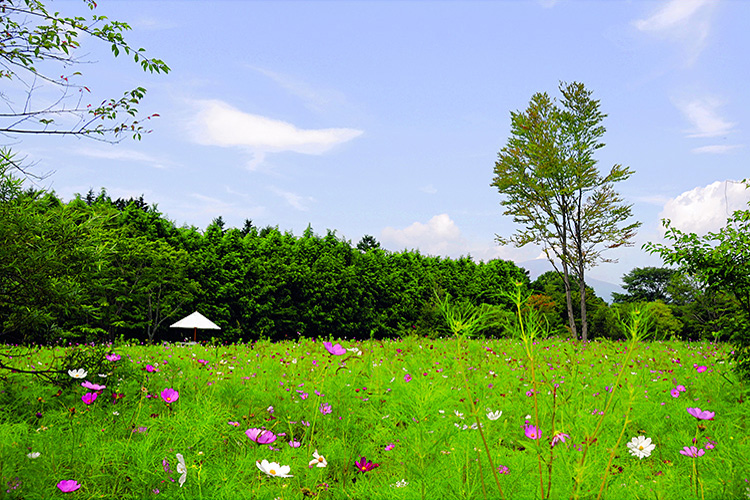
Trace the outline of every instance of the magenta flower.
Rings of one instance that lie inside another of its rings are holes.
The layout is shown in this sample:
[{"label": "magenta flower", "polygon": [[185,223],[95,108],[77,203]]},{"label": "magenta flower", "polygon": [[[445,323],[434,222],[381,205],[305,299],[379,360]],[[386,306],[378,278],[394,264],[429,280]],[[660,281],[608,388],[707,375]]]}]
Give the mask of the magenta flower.
[{"label": "magenta flower", "polygon": [[380,464],[366,461],[368,460],[364,456],[360,456],[360,461],[355,461],[355,465],[359,471],[363,473],[368,472],[380,466]]},{"label": "magenta flower", "polygon": [[390,451],[394,449],[395,448],[395,444],[393,443],[389,443],[389,444],[385,446],[384,450],[386,451]]},{"label": "magenta flower", "polygon": [[499,465],[497,469],[499,474],[509,474],[510,472],[509,468],[507,466],[503,465]]},{"label": "magenta flower", "polygon": [[167,404],[177,401],[179,398],[179,392],[171,388],[167,388],[162,391],[161,396]]},{"label": "magenta flower", "polygon": [[299,441],[296,441],[293,439],[288,442],[289,446],[293,448],[299,448],[301,444]]},{"label": "magenta flower", "polygon": [[273,432],[262,429],[256,428],[252,428],[245,431],[248,438],[252,441],[262,445],[269,444],[275,441],[277,437]]},{"label": "magenta flower", "polygon": [[99,391],[104,389],[107,387],[102,385],[96,384],[94,384],[88,381],[84,382],[80,384],[85,388],[90,389],[95,391]]},{"label": "magenta flower", "polygon": [[687,412],[691,415],[700,420],[713,420],[714,416],[715,416],[715,412],[706,411],[708,410],[703,411],[699,408],[687,408]]},{"label": "magenta flower", "polygon": [[121,356],[118,354],[113,354],[108,354],[105,356],[108,361],[113,362],[117,361],[121,359]]},{"label": "magenta flower", "polygon": [[697,373],[701,373],[705,372],[708,368],[707,366],[703,365],[694,365],[697,371]]},{"label": "magenta flower", "polygon": [[61,480],[56,486],[63,492],[71,492],[75,491],[80,488],[81,485],[75,480]]},{"label": "magenta flower", "polygon": [[680,392],[685,392],[686,390],[686,388],[682,385],[677,385],[675,388]]},{"label": "magenta flower", "polygon": [[90,405],[91,404],[95,401],[97,397],[97,393],[93,393],[89,392],[90,393],[87,393],[82,396],[82,400],[86,405]]},{"label": "magenta flower", "polygon": [[147,364],[145,368],[147,372],[152,373],[150,372],[158,371],[153,365],[149,364]]},{"label": "magenta flower", "polygon": [[239,426],[239,422],[235,421],[228,421],[228,424],[236,427]]},{"label": "magenta flower", "polygon": [[330,342],[324,342],[324,346],[329,353],[335,355],[342,355],[346,353],[346,350],[342,347],[340,343],[333,344]]},{"label": "magenta flower", "polygon": [[410,374],[406,374],[404,377],[405,382],[410,382],[412,380],[412,376]]},{"label": "magenta flower", "polygon": [[705,452],[702,448],[698,448],[694,446],[686,447],[688,446],[686,446],[679,452],[685,456],[696,458],[697,457],[703,456]]},{"label": "magenta flower", "polygon": [[715,448],[716,443],[710,439],[709,438],[705,438],[707,439],[707,443],[705,445],[705,449],[711,449]]},{"label": "magenta flower", "polygon": [[524,432],[527,437],[533,440],[537,440],[537,439],[541,438],[541,432],[536,426],[528,424],[524,424]]},{"label": "magenta flower", "polygon": [[319,408],[319,411],[324,415],[332,413],[332,408],[330,404],[326,403],[322,403]]},{"label": "magenta flower", "polygon": [[673,398],[678,398],[680,394],[680,390],[675,387],[676,388],[671,389],[670,393]]},{"label": "magenta flower", "polygon": [[565,443],[566,439],[570,438],[569,434],[564,433],[560,432],[553,436],[551,443],[551,447],[553,447],[560,442]]}]

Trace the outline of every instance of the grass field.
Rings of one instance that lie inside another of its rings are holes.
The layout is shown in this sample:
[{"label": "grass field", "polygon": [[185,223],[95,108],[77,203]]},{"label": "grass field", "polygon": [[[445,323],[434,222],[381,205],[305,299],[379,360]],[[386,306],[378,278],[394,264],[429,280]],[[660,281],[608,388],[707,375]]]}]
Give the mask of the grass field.
[{"label": "grass field", "polygon": [[[705,498],[747,498],[750,475],[747,389],[731,374],[727,345],[706,343],[649,342],[641,343],[594,342],[583,345],[568,340],[548,339],[526,344],[517,340],[409,339],[393,341],[341,342],[342,349],[316,341],[209,346],[75,346],[33,349],[2,347],[18,369],[39,370],[62,366],[64,358],[85,360],[93,351],[101,364],[89,371],[65,373],[61,385],[46,384],[30,374],[5,372],[0,383],[0,498],[91,498],[428,499],[639,498],[664,499]],[[632,454],[627,443],[642,437]]]}]

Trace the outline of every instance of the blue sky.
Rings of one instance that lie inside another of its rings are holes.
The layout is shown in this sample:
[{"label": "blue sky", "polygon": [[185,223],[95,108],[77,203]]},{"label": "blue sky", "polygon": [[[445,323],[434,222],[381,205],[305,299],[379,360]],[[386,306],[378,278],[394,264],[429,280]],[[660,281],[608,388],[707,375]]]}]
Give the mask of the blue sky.
[{"label": "blue sky", "polygon": [[[679,229],[701,233],[721,227],[732,210],[744,207],[750,197],[742,185],[731,182],[747,177],[749,102],[747,95],[750,3],[736,0],[608,1],[342,1],[158,1],[101,1],[96,13],[131,24],[128,42],[165,61],[173,70],[167,75],[147,75],[127,57],[112,58],[105,45],[83,45],[85,65],[77,66],[95,101],[141,85],[149,90],[140,110],[161,115],[151,123],[154,131],[139,142],[126,140],[114,146],[86,139],[22,138],[12,145],[41,171],[55,171],[43,183],[65,199],[104,186],[113,197],[143,196],[175,222],[204,228],[220,214],[230,226],[241,227],[247,217],[257,226],[273,225],[298,235],[310,224],[319,235],[330,229],[355,244],[365,233],[375,236],[389,251],[416,248],[425,254],[523,261],[540,257],[540,248],[499,247],[494,234],[509,236],[517,229],[510,218],[502,216],[501,197],[491,185],[495,158],[508,139],[511,110],[524,110],[535,91],[557,96],[559,81],[581,81],[600,99],[607,130],[598,158],[602,171],[617,163],[633,168],[635,175],[615,188],[633,206],[634,218],[643,223],[634,247],[605,253],[620,263],[599,265],[589,275],[616,283],[633,267],[662,263],[639,249],[645,241],[662,241],[660,218],[669,217]],[[86,13],[80,2],[52,1],[52,9]]]}]

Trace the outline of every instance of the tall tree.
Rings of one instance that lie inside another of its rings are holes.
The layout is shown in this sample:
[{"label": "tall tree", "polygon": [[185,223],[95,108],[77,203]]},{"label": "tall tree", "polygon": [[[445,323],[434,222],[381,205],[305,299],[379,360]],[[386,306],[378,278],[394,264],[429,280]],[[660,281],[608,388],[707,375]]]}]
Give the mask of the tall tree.
[{"label": "tall tree", "polygon": [[588,337],[586,306],[585,271],[599,263],[610,261],[602,257],[602,251],[608,248],[629,245],[640,222],[621,226],[631,215],[631,205],[625,205],[613,187],[613,183],[628,179],[632,172],[629,168],[615,164],[606,176],[599,172],[594,153],[604,145],[600,140],[606,130],[601,124],[606,115],[600,111],[599,101],[592,99],[592,92],[576,81],[570,84],[560,82],[559,89],[563,97],[560,106],[545,93],[534,93],[526,111],[511,112],[511,137],[498,154],[492,183],[504,197],[501,203],[506,209],[503,215],[511,215],[516,223],[524,226],[508,239],[497,236],[500,243],[511,243],[520,247],[531,243],[540,245],[564,283],[570,330],[578,337],[574,318],[570,276],[574,274],[579,284],[581,319],[581,339],[586,341]]}]

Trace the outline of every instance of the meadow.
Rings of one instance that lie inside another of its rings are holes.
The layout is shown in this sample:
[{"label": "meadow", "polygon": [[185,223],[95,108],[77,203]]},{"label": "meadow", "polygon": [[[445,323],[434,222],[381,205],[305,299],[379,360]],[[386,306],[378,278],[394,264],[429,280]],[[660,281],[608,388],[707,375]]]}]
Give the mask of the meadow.
[{"label": "meadow", "polygon": [[[422,338],[414,336],[396,340],[260,342],[228,345],[75,345],[29,348],[3,346],[0,353],[18,368],[27,371],[74,367],[56,376],[56,385],[29,374],[4,372],[0,384],[0,498],[85,498],[368,499],[699,498],[747,498],[750,475],[747,388],[732,374],[728,345],[705,342],[579,342],[556,338],[529,341],[506,339]],[[75,360],[94,368],[75,367]]]}]

